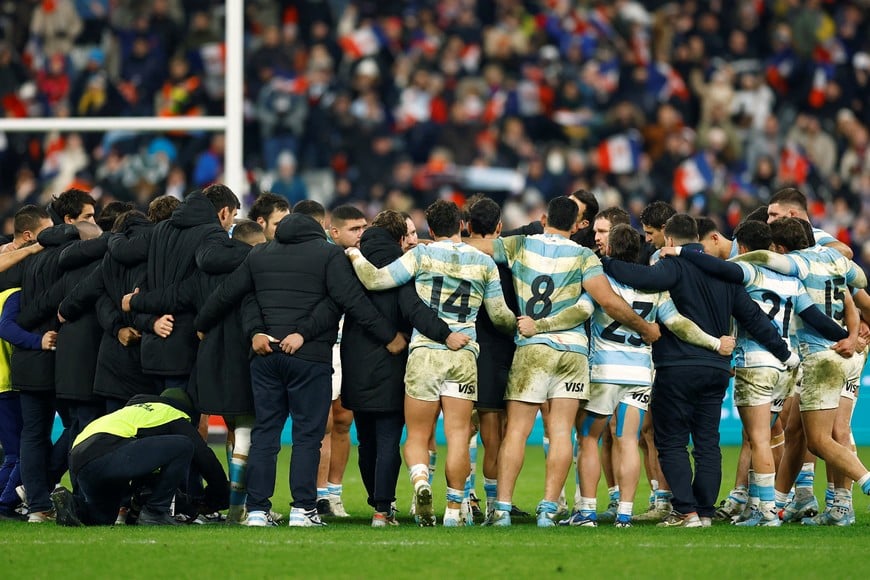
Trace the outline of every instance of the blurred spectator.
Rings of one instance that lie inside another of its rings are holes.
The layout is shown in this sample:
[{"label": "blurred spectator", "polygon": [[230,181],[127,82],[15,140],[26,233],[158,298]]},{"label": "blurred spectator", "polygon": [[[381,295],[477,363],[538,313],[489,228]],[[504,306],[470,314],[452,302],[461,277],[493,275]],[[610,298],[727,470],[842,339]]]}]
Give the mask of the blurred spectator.
[{"label": "blurred spectator", "polygon": [[32,35],[31,40],[37,44],[41,55],[69,54],[77,37],[83,28],[82,20],[72,0],[41,0],[33,14],[30,29]]},{"label": "blurred spectator", "polygon": [[278,155],[276,170],[267,174],[260,183],[259,191],[268,191],[286,198],[291,208],[295,203],[308,198],[307,188],[304,182],[296,172],[296,157],[289,151],[283,151]]}]

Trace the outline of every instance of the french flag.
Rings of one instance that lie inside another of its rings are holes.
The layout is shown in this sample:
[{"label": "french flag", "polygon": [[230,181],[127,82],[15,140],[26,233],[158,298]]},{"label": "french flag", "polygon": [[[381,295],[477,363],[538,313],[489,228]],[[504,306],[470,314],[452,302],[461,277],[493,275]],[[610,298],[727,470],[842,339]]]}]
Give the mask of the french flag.
[{"label": "french flag", "polygon": [[826,64],[818,64],[815,69],[811,88],[808,97],[808,102],[811,107],[816,108],[821,108],[826,103],[825,91],[829,82],[833,75],[833,66]]},{"label": "french flag", "polygon": [[368,26],[366,27],[357,29],[339,39],[339,44],[343,50],[350,58],[356,60],[368,56],[376,55],[379,52],[381,44],[379,39],[372,28]]},{"label": "french flag", "polygon": [[627,174],[637,170],[639,166],[640,150],[641,149],[639,139],[636,135],[628,134],[620,134],[609,138],[599,144],[598,149],[598,166],[601,171],[612,174]]},{"label": "french flag", "polygon": [[799,146],[792,142],[788,142],[783,148],[781,152],[778,173],[778,180],[782,183],[793,184],[799,186],[805,185],[810,171],[810,162]]},{"label": "french flag", "polygon": [[675,194],[678,198],[683,199],[694,195],[703,191],[711,185],[713,181],[713,171],[708,161],[703,153],[699,153],[682,162],[675,171],[673,185]]}]

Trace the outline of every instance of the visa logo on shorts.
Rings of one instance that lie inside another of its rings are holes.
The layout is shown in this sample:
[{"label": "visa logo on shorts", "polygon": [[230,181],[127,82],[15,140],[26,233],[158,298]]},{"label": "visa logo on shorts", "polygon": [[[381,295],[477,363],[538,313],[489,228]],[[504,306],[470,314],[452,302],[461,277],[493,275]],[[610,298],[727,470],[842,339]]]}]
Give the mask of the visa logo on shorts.
[{"label": "visa logo on shorts", "polygon": [[631,393],[631,397],[633,401],[638,401],[644,404],[648,404],[650,399],[650,395],[646,393],[642,393],[634,392],[636,393]]},{"label": "visa logo on shorts", "polygon": [[473,395],[476,390],[475,385],[471,384],[458,384],[458,393]]},{"label": "visa logo on shorts", "polygon": [[845,388],[846,392],[853,393],[851,394],[856,394],[858,390],[858,386],[857,382],[852,382],[850,381],[846,383]]},{"label": "visa logo on shorts", "polygon": [[774,407],[780,407],[780,408],[784,405],[785,399],[774,399],[772,402],[771,406]]},{"label": "visa logo on shorts", "polygon": [[566,382],[565,384],[566,392],[582,393],[584,389],[584,383],[580,382]]}]

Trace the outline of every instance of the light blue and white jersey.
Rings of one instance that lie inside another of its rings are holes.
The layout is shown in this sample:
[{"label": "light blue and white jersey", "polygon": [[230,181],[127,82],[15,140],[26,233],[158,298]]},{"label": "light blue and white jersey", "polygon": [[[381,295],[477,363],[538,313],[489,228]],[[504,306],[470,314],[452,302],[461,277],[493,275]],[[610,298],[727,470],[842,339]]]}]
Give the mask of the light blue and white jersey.
[{"label": "light blue and white jersey", "polygon": [[656,249],[650,257],[649,260],[649,265],[652,266],[656,264],[661,258],[661,249]]},{"label": "light blue and white jersey", "polygon": [[[493,259],[469,245],[448,240],[443,240],[426,245],[420,244],[386,267],[397,286],[414,279],[417,293],[453,331],[466,334],[472,338],[466,347],[477,355],[480,349],[476,341],[475,321],[478,311],[483,301],[502,295],[498,271]],[[430,339],[415,329],[410,344],[410,350],[422,346],[439,349],[447,349],[445,345]]]},{"label": "light blue and white jersey", "polygon": [[[802,325],[795,315],[815,305],[800,279],[793,276],[789,276],[752,264],[738,263],[744,273],[743,283],[748,293],[753,300],[769,318],[793,352],[798,353],[797,329]],[[785,370],[785,366],[767,349],[759,343],[744,329],[738,325],[737,338],[733,361],[735,366],[740,368],[757,367],[769,367]]]},{"label": "light blue and white jersey", "polygon": [[739,251],[738,244],[735,238],[734,240],[733,238],[731,248],[728,258],[729,259],[733,258],[739,255]]},{"label": "light blue and white jersey", "polygon": [[[596,307],[590,322],[591,335],[590,362],[590,382],[597,383],[648,386],[652,385],[653,369],[651,346],[645,343],[638,334],[613,319],[603,309]],[[646,321],[653,322],[658,318],[664,323],[676,318],[679,314],[668,292],[644,292],[618,282],[608,276],[609,281],[614,291],[618,294]],[[595,306],[591,297],[584,293],[581,299]]]},{"label": "light blue and white jersey", "polygon": [[[844,299],[848,284],[862,286],[866,284],[866,276],[857,265],[832,248],[820,245],[816,245],[806,249],[785,254],[791,267],[788,273],[801,279],[811,299],[824,313],[845,329]],[[834,343],[820,335],[814,328],[802,324],[797,332],[802,356],[829,349]],[[859,284],[853,284],[860,279]]]},{"label": "light blue and white jersey", "polygon": [[[562,236],[551,234],[539,234],[528,236],[511,236],[493,240],[493,256],[496,262],[507,264],[511,270],[520,313],[536,320],[552,316],[577,303],[583,291],[582,282],[603,274],[603,268],[599,259],[592,251]],[[529,344],[545,344],[555,349],[588,354],[588,340],[582,324],[572,329],[541,333],[529,338],[517,334],[515,341],[518,346]]]},{"label": "light blue and white jersey", "polygon": [[833,236],[821,229],[814,227],[812,229],[814,236],[815,242],[816,244],[824,246],[830,243],[838,241]]}]

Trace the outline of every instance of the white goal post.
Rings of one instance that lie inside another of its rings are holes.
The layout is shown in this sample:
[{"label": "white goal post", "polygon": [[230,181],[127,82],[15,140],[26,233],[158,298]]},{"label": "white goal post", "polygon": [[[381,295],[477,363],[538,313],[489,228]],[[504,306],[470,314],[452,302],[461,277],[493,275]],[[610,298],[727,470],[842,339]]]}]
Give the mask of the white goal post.
[{"label": "white goal post", "polygon": [[226,50],[224,98],[225,106],[224,116],[182,117],[101,117],[79,118],[0,118],[0,132],[99,132],[120,130],[141,132],[196,131],[221,132],[225,133],[224,172],[224,181],[244,202],[247,186],[243,162],[243,109],[244,71],[243,38],[244,0],[226,0],[225,27],[225,38]]}]

